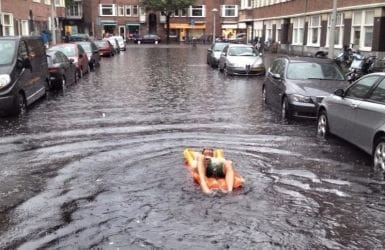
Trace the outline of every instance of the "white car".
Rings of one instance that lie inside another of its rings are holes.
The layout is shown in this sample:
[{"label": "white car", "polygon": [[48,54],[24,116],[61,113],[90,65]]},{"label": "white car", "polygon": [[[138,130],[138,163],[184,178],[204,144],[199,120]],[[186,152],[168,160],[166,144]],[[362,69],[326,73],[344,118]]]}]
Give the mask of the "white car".
[{"label": "white car", "polygon": [[110,37],[113,38],[117,39],[119,47],[120,50],[122,51],[126,51],[126,47],[124,39],[120,36],[114,36]]}]

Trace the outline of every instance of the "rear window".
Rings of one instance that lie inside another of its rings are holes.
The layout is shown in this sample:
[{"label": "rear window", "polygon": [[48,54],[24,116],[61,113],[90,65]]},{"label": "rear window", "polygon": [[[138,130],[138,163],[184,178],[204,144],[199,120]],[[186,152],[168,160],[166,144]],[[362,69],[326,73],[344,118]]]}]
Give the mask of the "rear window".
[{"label": "rear window", "polygon": [[228,55],[231,56],[255,56],[257,55],[256,50],[252,47],[231,47],[228,52]]},{"label": "rear window", "polygon": [[54,47],[51,49],[50,50],[60,51],[64,53],[67,57],[76,57],[76,49],[74,47],[70,46],[66,47],[62,46],[57,46],[59,47]]},{"label": "rear window", "polygon": [[86,52],[91,52],[92,51],[91,48],[91,44],[89,43],[79,43],[83,48]]},{"label": "rear window", "polygon": [[16,48],[16,41],[12,40],[0,40],[0,65],[4,65],[11,64],[13,60],[15,54]]},{"label": "rear window", "polygon": [[313,79],[334,80],[345,80],[343,75],[336,65],[329,63],[304,62],[303,62],[299,63],[290,63],[288,67],[287,76],[288,79],[299,80]]},{"label": "rear window", "polygon": [[222,51],[223,49],[227,44],[228,43],[216,43],[214,46],[213,50],[216,51]]}]

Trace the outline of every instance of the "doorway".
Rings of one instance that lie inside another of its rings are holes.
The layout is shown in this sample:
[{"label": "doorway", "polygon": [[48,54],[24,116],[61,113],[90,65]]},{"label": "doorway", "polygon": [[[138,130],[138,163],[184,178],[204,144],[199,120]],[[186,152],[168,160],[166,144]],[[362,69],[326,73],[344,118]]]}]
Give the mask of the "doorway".
[{"label": "doorway", "polygon": [[149,23],[149,28],[148,26],[149,30],[149,34],[156,34],[157,32],[157,18],[156,14],[151,13],[150,15],[149,13],[149,19],[148,17]]}]

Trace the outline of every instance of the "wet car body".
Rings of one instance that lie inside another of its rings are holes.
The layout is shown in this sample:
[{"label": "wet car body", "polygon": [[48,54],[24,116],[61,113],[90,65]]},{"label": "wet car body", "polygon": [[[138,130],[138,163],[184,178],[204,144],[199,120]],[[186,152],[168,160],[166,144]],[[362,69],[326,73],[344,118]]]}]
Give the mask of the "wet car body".
[{"label": "wet car body", "polygon": [[212,67],[218,67],[219,61],[219,59],[224,47],[230,43],[224,42],[215,42],[215,43],[211,45],[207,52],[207,64],[208,64]]},{"label": "wet car body", "polygon": [[126,47],[124,39],[120,36],[113,36],[110,38],[115,38],[118,42],[118,44],[120,51],[126,51]]},{"label": "wet car body", "polygon": [[84,50],[81,45],[74,43],[65,43],[67,44],[62,44],[56,45],[50,48],[49,51],[60,51],[64,53],[69,59],[73,59],[77,69],[80,76],[81,78],[85,73],[89,73],[90,70],[88,57],[86,52]]},{"label": "wet car body", "polygon": [[63,88],[72,83],[76,82],[78,78],[78,73],[75,64],[73,63],[73,59],[69,59],[65,54],[60,51],[47,51],[47,57],[48,67],[50,78],[50,87],[59,87]]},{"label": "wet car body", "polygon": [[120,49],[118,40],[116,38],[112,37],[107,37],[109,38],[104,38],[104,40],[106,40],[110,42],[113,47],[114,51],[115,55],[116,54],[120,53]]},{"label": "wet car body", "polygon": [[155,34],[147,34],[142,37],[134,38],[134,43],[140,44],[143,43],[150,43],[157,44],[161,42],[161,40],[159,36]]},{"label": "wet car body", "polygon": [[317,131],[319,136],[326,138],[330,133],[342,138],[357,146],[373,157],[373,163],[375,167],[385,170],[385,73],[374,73],[362,77],[346,89],[337,89],[334,94],[324,98],[318,110],[318,127]]},{"label": "wet car body", "polygon": [[284,56],[278,58],[273,61],[267,73],[262,86],[262,95],[264,102],[281,111],[282,119],[290,119],[293,117],[312,118],[316,118],[318,105],[325,96],[329,95],[339,88],[347,87],[349,83],[346,81],[344,76],[337,65],[331,60],[306,57],[288,57]]},{"label": "wet car body", "polygon": [[221,53],[218,64],[218,67],[221,72],[225,72],[225,74],[232,75],[265,75],[265,66],[262,58],[252,45],[240,44],[227,44]]},{"label": "wet car body", "polygon": [[98,48],[100,57],[101,56],[106,56],[110,57],[115,55],[115,52],[113,47],[109,41],[107,40],[99,40],[94,42]]},{"label": "wet car body", "polygon": [[92,70],[96,68],[96,67],[100,65],[100,57],[99,50],[95,43],[91,41],[82,41],[78,42],[75,43],[80,44],[86,53],[89,61],[89,65]]}]

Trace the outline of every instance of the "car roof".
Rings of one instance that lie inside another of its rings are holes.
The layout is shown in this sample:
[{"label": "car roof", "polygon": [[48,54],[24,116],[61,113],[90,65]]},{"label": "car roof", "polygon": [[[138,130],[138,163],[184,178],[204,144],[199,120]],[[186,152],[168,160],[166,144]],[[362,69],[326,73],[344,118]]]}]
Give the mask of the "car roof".
[{"label": "car roof", "polygon": [[300,56],[290,56],[284,55],[286,56],[281,56],[274,59],[281,59],[283,58],[289,60],[290,63],[302,63],[306,62],[311,63],[334,63],[334,60],[327,58],[310,57]]},{"label": "car roof", "polygon": [[228,46],[231,47],[254,47],[250,44],[239,44],[229,43]]}]

